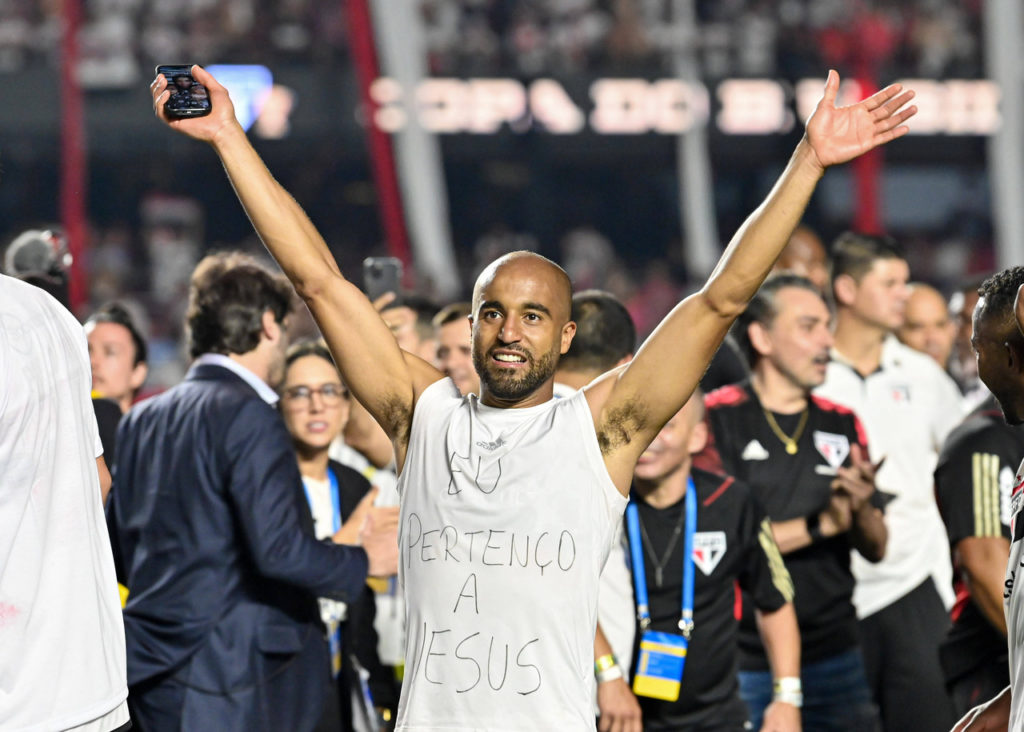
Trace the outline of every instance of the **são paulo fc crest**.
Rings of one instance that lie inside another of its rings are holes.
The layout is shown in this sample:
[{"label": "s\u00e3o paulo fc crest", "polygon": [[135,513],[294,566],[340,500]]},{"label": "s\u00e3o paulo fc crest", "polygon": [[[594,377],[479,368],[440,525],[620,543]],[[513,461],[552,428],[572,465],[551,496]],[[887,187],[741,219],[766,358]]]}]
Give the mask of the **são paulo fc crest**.
[{"label": "s\u00e3o paulo fc crest", "polygon": [[815,447],[833,469],[837,469],[842,466],[850,452],[850,445],[848,437],[844,435],[819,431],[814,431],[813,436]]},{"label": "s\u00e3o paulo fc crest", "polygon": [[693,557],[694,563],[706,576],[710,576],[721,560],[727,550],[726,534],[722,531],[712,531],[710,532],[695,532],[693,539]]}]

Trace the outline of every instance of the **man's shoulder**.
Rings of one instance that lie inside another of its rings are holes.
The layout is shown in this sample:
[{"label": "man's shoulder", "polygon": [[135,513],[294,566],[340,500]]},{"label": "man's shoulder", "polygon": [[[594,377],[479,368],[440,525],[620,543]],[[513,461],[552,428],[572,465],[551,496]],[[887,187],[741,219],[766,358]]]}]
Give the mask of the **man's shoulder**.
[{"label": "man's shoulder", "polygon": [[[194,369],[189,372],[184,380],[161,393],[137,403],[128,413],[133,421],[162,418],[171,413],[183,418],[194,410],[202,410],[209,419],[223,415],[225,419],[240,416],[243,410],[246,418],[277,415],[277,411],[267,403],[242,379],[228,370],[214,366],[197,375]],[[210,373],[214,370],[221,373]]]},{"label": "man's shoulder", "polygon": [[855,415],[854,410],[847,406],[816,393],[811,393],[811,404],[820,412],[851,417]]},{"label": "man's shoulder", "polygon": [[810,398],[811,404],[818,413],[820,419],[824,421],[828,426],[835,428],[853,432],[858,439],[865,439],[861,422],[855,411],[846,405],[832,400],[819,394],[812,394]]},{"label": "man's shoulder", "polygon": [[978,410],[969,416],[952,430],[944,443],[940,452],[939,461],[940,466],[950,461],[959,459],[966,454],[977,452],[995,453],[1008,450],[1016,454],[1024,449],[1024,428],[1008,425],[1000,413],[987,410]]},{"label": "man's shoulder", "polygon": [[701,507],[708,508],[713,506],[722,507],[744,503],[750,497],[751,493],[749,486],[744,482],[724,472],[715,472],[693,467],[691,473]]},{"label": "man's shoulder", "polygon": [[57,300],[40,288],[14,277],[0,273],[0,293],[5,303],[22,303],[35,301],[47,303],[42,307],[57,309],[62,308]]},{"label": "man's shoulder", "polygon": [[706,409],[711,410],[723,410],[742,406],[751,403],[749,392],[746,386],[742,383],[724,386],[710,392],[706,395],[704,400]]},{"label": "man's shoulder", "polygon": [[[54,297],[39,287],[9,276],[0,274],[0,301],[3,305],[2,313],[27,331],[40,331],[44,328],[50,329],[55,325],[64,332],[72,334],[72,342],[79,342],[84,348],[86,341],[82,326],[70,311]],[[67,343],[67,339],[58,339],[57,343]]]},{"label": "man's shoulder", "polygon": [[891,361],[893,365],[901,367],[911,367],[928,369],[933,366],[936,370],[940,368],[931,357],[903,343],[893,335],[888,335],[883,346],[883,360]]},{"label": "man's shoulder", "polygon": [[428,385],[417,397],[414,404],[414,412],[423,412],[437,408],[454,409],[461,405],[467,405],[473,400],[479,400],[478,396],[474,394],[463,396],[459,391],[453,380],[449,377],[444,377]]},{"label": "man's shoulder", "polygon": [[953,384],[955,389],[955,383],[949,375],[933,358],[902,343],[893,336],[886,342],[884,370],[890,370],[900,374],[910,376],[917,380],[926,380],[932,383]]}]

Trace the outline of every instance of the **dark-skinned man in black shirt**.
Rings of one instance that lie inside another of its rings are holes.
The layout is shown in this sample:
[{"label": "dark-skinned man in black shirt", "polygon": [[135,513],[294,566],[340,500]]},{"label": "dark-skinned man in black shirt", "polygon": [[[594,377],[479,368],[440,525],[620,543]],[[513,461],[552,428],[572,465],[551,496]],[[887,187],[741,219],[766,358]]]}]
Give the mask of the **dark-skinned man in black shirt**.
[{"label": "dark-skinned man in black shirt", "polygon": [[936,499],[948,533],[954,568],[956,602],[952,610],[952,626],[940,649],[940,659],[946,683],[959,718],[976,705],[993,697],[1009,684],[1006,620],[1003,605],[1004,582],[1010,544],[1010,505],[1015,471],[1024,454],[1024,428],[1007,424],[994,397],[990,397],[952,431],[943,446],[935,473]]}]

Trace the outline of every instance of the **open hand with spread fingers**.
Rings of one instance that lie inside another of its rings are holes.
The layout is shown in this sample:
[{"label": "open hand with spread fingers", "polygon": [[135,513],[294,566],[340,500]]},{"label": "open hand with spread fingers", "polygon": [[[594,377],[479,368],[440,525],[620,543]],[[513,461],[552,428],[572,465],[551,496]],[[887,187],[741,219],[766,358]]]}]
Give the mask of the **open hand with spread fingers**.
[{"label": "open hand with spread fingers", "polygon": [[838,72],[830,69],[823,96],[807,122],[805,136],[822,169],[846,162],[878,146],[900,137],[909,131],[904,123],[918,111],[915,106],[905,106],[915,96],[912,90],[904,91],[899,84],[890,85],[857,104],[841,107],[835,106],[840,83]]}]

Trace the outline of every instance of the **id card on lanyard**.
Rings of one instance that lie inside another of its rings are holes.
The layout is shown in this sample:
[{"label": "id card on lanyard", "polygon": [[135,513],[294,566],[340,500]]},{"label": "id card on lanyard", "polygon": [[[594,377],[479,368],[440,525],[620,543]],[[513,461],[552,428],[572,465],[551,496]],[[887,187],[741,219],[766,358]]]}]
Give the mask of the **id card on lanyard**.
[{"label": "id card on lanyard", "polygon": [[631,501],[626,510],[627,524],[635,588],[638,621],[642,632],[637,664],[633,679],[633,691],[637,695],[675,702],[679,696],[689,641],[693,630],[694,575],[693,546],[696,523],[696,490],[691,476],[688,481],[685,499],[685,527],[683,557],[683,577],[680,619],[678,625],[681,634],[668,633],[650,630],[649,598],[646,579],[639,514],[635,502]]},{"label": "id card on lanyard", "polygon": [[[326,622],[327,628],[327,637],[330,651],[332,675],[335,679],[340,674],[342,657],[341,642],[341,629],[339,620],[332,618]],[[336,533],[341,529],[340,497],[338,481],[333,471],[327,469],[332,507],[332,534]],[[303,478],[303,486],[309,506],[313,510],[313,504],[309,490]]]}]

